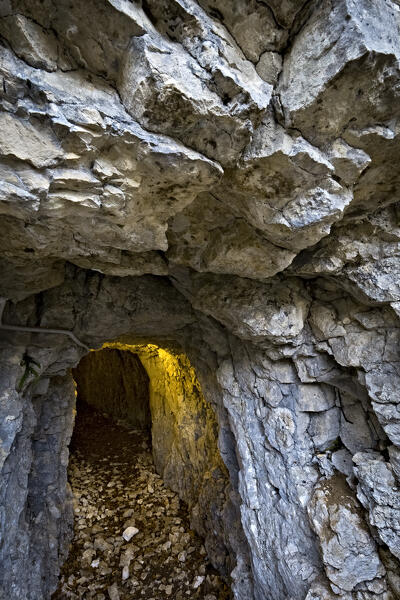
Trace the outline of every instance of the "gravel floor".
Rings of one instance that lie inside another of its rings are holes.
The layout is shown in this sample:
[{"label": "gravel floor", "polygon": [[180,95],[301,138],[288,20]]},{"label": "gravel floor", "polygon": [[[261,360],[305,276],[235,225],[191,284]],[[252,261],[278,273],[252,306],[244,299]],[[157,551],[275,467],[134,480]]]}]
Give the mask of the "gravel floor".
[{"label": "gravel floor", "polygon": [[176,494],[167,488],[155,471],[150,448],[150,438],[145,433],[127,429],[113,422],[101,414],[83,405],[79,409],[72,441],[69,475],[75,501],[75,535],[68,560],[63,568],[59,588],[53,596],[53,600],[76,598],[103,600],[144,599],[148,600],[177,599],[228,600],[231,595],[226,585],[209,564],[200,538],[190,529],[187,510]]}]

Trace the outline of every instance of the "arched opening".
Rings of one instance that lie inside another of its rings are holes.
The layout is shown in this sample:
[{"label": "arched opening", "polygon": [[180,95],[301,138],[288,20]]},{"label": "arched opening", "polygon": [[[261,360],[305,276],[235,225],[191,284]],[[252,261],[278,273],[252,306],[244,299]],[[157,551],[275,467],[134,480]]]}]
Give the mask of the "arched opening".
[{"label": "arched opening", "polygon": [[72,370],[73,376],[77,386],[77,409],[80,404],[86,404],[96,408],[112,417],[114,421],[120,420],[141,430],[151,430],[151,419],[149,395],[149,377],[137,354],[116,348],[104,348],[99,351],[95,351],[83,357],[76,368]]},{"label": "arched opening", "polygon": [[224,494],[229,478],[217,448],[218,428],[214,411],[204,398],[194,369],[184,354],[152,344],[123,345],[107,344],[83,357],[72,373],[76,384],[76,418],[70,449],[69,479],[74,499],[75,531],[69,556],[63,567],[59,588],[52,598],[86,598],[120,600],[127,598],[161,598],[223,600],[231,597],[227,576],[230,568],[228,553],[224,545],[222,531],[210,525],[222,521]]}]

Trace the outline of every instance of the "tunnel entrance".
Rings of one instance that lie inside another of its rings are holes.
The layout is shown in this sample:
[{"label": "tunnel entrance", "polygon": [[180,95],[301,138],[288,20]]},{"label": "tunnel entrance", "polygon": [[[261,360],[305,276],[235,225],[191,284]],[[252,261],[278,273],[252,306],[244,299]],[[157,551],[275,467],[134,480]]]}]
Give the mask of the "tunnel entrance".
[{"label": "tunnel entrance", "polygon": [[114,421],[120,420],[125,423],[142,430],[151,430],[151,418],[149,392],[149,378],[145,369],[137,354],[129,351],[116,348],[105,348],[100,351],[91,352],[82,359],[76,368],[72,372],[77,388],[77,403],[85,403],[96,408],[112,417]]},{"label": "tunnel entrance", "polygon": [[210,416],[201,404],[204,400],[195,374],[186,358],[151,345],[130,347],[114,345],[86,355],[72,372],[76,385],[76,412],[75,425],[70,447],[69,478],[73,496],[75,519],[75,531],[68,558],[63,567],[59,586],[52,599],[81,598],[119,600],[137,598],[156,599],[160,598],[222,600],[232,598],[228,585],[210,562],[217,566],[225,561],[225,549],[199,536],[194,530],[201,531],[204,502],[197,502],[203,492],[205,463],[214,451]]}]

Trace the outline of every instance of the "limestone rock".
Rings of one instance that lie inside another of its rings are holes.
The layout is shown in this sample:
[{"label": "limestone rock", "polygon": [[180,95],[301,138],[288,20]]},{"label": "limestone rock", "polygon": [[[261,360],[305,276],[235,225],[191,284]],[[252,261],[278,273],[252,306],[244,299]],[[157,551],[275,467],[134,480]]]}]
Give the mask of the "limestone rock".
[{"label": "limestone rock", "polygon": [[398,487],[390,465],[384,462],[381,456],[374,453],[363,453],[356,454],[353,458],[355,465],[354,470],[359,482],[357,493],[358,497],[369,513],[369,521],[376,530],[379,537],[389,548],[392,554],[399,558],[400,554],[400,530],[398,525],[400,506]]},{"label": "limestone rock", "polygon": [[[218,166],[167,138],[162,141],[142,130],[138,125],[131,123],[115,92],[103,84],[97,87],[78,74],[71,75],[55,73],[47,74],[48,78],[39,76],[35,70],[14,62],[43,94],[52,94],[53,102],[47,105],[48,117],[54,129],[40,127],[35,117],[20,119],[8,113],[1,113],[3,137],[1,143],[5,156],[13,156],[27,163],[16,167],[16,173],[4,164],[4,172],[9,190],[0,209],[5,214],[13,239],[14,253],[23,257],[23,247],[32,248],[36,258],[53,257],[61,254],[85,266],[92,265],[91,257],[96,256],[105,271],[121,274],[153,272],[152,259],[155,263],[154,272],[166,272],[158,255],[144,255],[140,253],[166,247],[165,229],[167,219],[190,202],[201,188],[201,180],[218,179],[220,170]],[[182,161],[187,161],[187,177],[196,177],[200,186],[190,200],[187,194],[187,182],[181,187],[183,180]],[[56,164],[57,168],[41,174],[29,168],[29,163],[38,168]],[[29,241],[24,238],[23,219],[30,218]],[[57,225],[61,216],[69,226],[60,233]],[[109,134],[116,141],[103,148],[105,139]],[[85,155],[84,164],[75,164],[81,152]],[[163,197],[167,191],[170,200],[159,202],[159,193]],[[149,169],[159,173],[155,179],[149,176]],[[152,209],[144,198],[153,197]],[[3,54],[4,61],[11,61],[10,54]],[[65,86],[70,94],[68,101],[63,91]],[[159,217],[162,212],[164,224],[160,225]],[[143,185],[147,189],[142,196],[140,190]],[[142,262],[141,268],[135,253]]]},{"label": "limestone rock", "polygon": [[332,408],[335,404],[335,398],[334,391],[328,386],[323,386],[316,384],[300,384],[298,387],[299,396],[297,404],[300,410],[307,412],[322,412]]},{"label": "limestone rock", "polygon": [[262,231],[269,240],[279,246],[291,249],[298,250],[314,244],[329,233],[331,225],[342,218],[344,209],[352,200],[352,193],[330,176],[334,173],[334,168],[327,156],[300,136],[292,137],[268,114],[255,132],[251,142],[246,149],[238,168],[234,173],[227,172],[217,192],[217,196],[229,206],[233,198],[238,212],[254,227]]},{"label": "limestone rock", "polygon": [[234,274],[244,277],[261,280],[266,279],[285,269],[293,260],[295,253],[270,243],[267,239],[243,220],[236,217],[226,209],[224,205],[209,194],[198,196],[196,200],[169,222],[168,237],[169,245],[168,258],[171,263],[188,266],[198,271],[226,274]]},{"label": "limestone rock", "polygon": [[16,55],[32,66],[50,71],[57,71],[58,51],[59,51],[57,39],[53,32],[45,29],[33,20],[28,18],[21,14],[10,14],[3,16],[0,20],[0,31],[3,37],[8,40]]},{"label": "limestone rock", "polygon": [[[0,466],[0,588],[7,597],[49,600],[72,533],[72,503],[66,481],[67,449],[73,418],[74,390],[66,374],[77,365],[85,347],[97,349],[107,342],[152,345],[172,355],[165,378],[156,376],[156,354],[146,354],[147,366],[154,379],[153,395],[164,399],[157,432],[164,450],[155,453],[157,468],[186,503],[213,565],[228,578],[234,600],[391,600],[399,595],[398,523],[400,343],[399,110],[400,6],[398,0],[142,0],[4,0],[0,2],[0,311]],[[118,530],[119,547],[95,530],[96,549],[118,553],[114,578],[119,590],[129,581],[136,595],[146,568],[127,551],[121,552],[121,530],[138,525],[130,512]],[[158,545],[170,556],[190,558],[190,543],[182,544],[176,529]],[[114,572],[102,558],[98,560],[88,547],[84,567],[107,578]],[[194,590],[194,574],[188,584],[191,593],[215,600],[217,592],[207,579]],[[177,377],[184,352],[194,368],[186,378]],[[173,583],[165,581],[153,597],[174,595]],[[92,582],[83,572],[78,595]],[[146,494],[156,493],[156,483],[150,480]],[[36,376],[27,366],[41,364]],[[122,569],[129,568],[129,578],[122,580]]]},{"label": "limestone rock", "polygon": [[334,407],[319,414],[312,415],[309,431],[317,450],[325,450],[330,448],[336,441],[339,435],[339,411],[337,407]]},{"label": "limestone rock", "polygon": [[[223,102],[206,72],[202,70],[194,58],[180,46],[168,43],[160,37],[148,34],[133,39],[126,57],[120,79],[119,88],[123,102],[132,116],[143,126],[168,135],[173,135],[190,147],[195,148],[210,158],[218,160],[222,164],[233,163],[250,139],[251,127],[249,111],[267,107],[270,99],[270,87],[260,80],[260,89],[265,88],[264,97],[262,92],[244,104],[241,110],[237,108],[234,116],[230,114],[229,103],[237,103],[236,94]],[[210,128],[216,132],[216,142],[207,140],[207,132]],[[210,46],[209,52],[217,54],[217,49]],[[197,116],[193,119],[192,110]],[[147,115],[151,116],[151,123]]]},{"label": "limestone rock", "polygon": [[332,453],[332,462],[336,469],[341,473],[348,477],[353,475],[353,468],[352,457],[351,453],[347,450],[343,448]]},{"label": "limestone rock", "polygon": [[[399,23],[399,7],[389,0],[380,0],[372,6],[366,1],[342,0],[336,3],[333,10],[329,1],[323,1],[297,37],[285,61],[279,87],[280,96],[287,123],[301,131],[306,138],[318,142],[323,139],[332,139],[351,119],[353,128],[358,128],[390,118],[395,101],[391,88],[396,74],[396,59],[400,52],[398,31]],[[374,87],[373,81],[377,82],[381,78],[381,82]],[[346,110],[340,110],[339,105],[344,106]],[[359,76],[354,76],[360,67]]]},{"label": "limestone rock", "polygon": [[257,72],[264,81],[266,81],[272,85],[275,85],[277,81],[282,68],[282,59],[280,54],[276,52],[270,51],[265,51],[261,56],[257,64],[256,68]]},{"label": "limestone rock", "polygon": [[113,585],[108,588],[108,593],[110,600],[119,600],[120,598],[120,597],[117,584],[115,582]]},{"label": "limestone rock", "polygon": [[339,284],[362,301],[369,303],[395,301],[400,297],[397,285],[397,271],[400,233],[397,221],[397,210],[393,207],[376,213],[359,223],[337,228],[331,237],[323,241],[315,248],[312,257],[306,251],[293,262],[293,270],[306,276],[325,274],[337,277]]},{"label": "limestone rock", "polygon": [[[88,3],[78,2],[72,5],[67,2],[55,2],[47,0],[43,3],[37,2],[32,3],[25,0],[10,0],[9,5],[9,14],[24,15],[36,24],[36,29],[43,32],[46,36],[52,35],[57,38],[61,50],[59,60],[60,67],[68,70],[77,66],[85,68],[93,72],[111,79],[116,79],[119,68],[119,63],[132,35],[141,35],[145,30],[146,18],[143,12],[125,0],[108,0],[104,3],[98,0],[92,0]],[[45,57],[49,60],[49,53],[46,47],[41,59]],[[15,39],[9,32],[7,37],[12,40],[12,46]],[[31,55],[27,62],[31,64]],[[95,21],[96,29],[92,28]],[[32,30],[33,25],[29,23]],[[16,52],[18,56],[18,46]]]},{"label": "limestone rock", "polygon": [[122,537],[123,537],[125,541],[129,542],[133,537],[139,533],[139,529],[135,528],[137,527],[130,527],[126,528],[123,532]]},{"label": "limestone rock", "polygon": [[14,115],[6,113],[0,113],[0,152],[6,157],[12,157],[30,163],[37,168],[47,167],[59,163],[64,154],[60,144],[50,128],[44,128],[35,120],[31,121],[20,119]]},{"label": "limestone rock", "polygon": [[[319,537],[327,575],[335,591],[351,592],[356,586],[363,582],[369,582],[384,575],[385,571],[378,554],[375,542],[363,525],[359,514],[356,500],[352,497],[351,493],[344,488],[340,491],[342,497],[335,495],[335,485],[331,479],[316,489],[311,503],[309,507],[309,516],[316,532]],[[341,504],[346,496],[346,505]]]},{"label": "limestone rock", "polygon": [[284,339],[294,340],[302,331],[309,306],[309,300],[306,292],[297,281],[288,282],[282,287],[280,280],[271,280],[263,284],[256,282],[249,282],[242,278],[226,277],[222,289],[216,276],[198,275],[194,278],[188,293],[195,308],[213,316],[241,338],[259,340],[270,339],[279,343]]}]

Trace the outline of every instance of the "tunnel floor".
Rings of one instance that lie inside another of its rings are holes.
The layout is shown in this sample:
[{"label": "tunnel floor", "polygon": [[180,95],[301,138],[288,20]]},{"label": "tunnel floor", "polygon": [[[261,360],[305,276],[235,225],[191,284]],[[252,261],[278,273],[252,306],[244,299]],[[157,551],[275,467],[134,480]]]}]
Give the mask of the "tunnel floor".
[{"label": "tunnel floor", "polygon": [[[83,403],[79,408],[71,444],[69,478],[74,497],[75,521],[75,535],[67,561],[63,566],[59,587],[52,600],[70,599],[121,600],[139,598],[149,600],[174,599],[228,600],[231,596],[228,588],[208,562],[202,541],[190,528],[187,510],[176,494],[166,487],[155,471],[150,446],[150,436],[144,432],[126,429]],[[122,534],[129,527],[135,527],[131,532],[139,531],[127,542]]]}]

